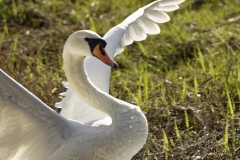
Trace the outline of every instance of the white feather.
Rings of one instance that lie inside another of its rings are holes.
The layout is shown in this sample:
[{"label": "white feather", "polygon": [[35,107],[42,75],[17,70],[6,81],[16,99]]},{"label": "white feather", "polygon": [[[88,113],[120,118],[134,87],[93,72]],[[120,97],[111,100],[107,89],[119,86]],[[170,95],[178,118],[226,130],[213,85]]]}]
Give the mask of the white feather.
[{"label": "white feather", "polygon": [[165,12],[154,10],[146,10],[145,15],[144,13],[145,17],[146,17],[151,20],[157,23],[164,23],[169,21],[170,19],[170,18]]},{"label": "white feather", "polygon": [[[62,117],[56,113],[15,81],[4,73],[1,69],[0,71],[0,136],[0,155],[0,159],[8,160],[13,159],[24,159],[23,157],[31,159],[31,155],[32,157],[36,151],[41,152],[45,152],[45,147],[41,147],[42,145],[45,146],[44,144],[50,144],[47,138],[50,133],[52,134],[51,140],[55,140],[55,149],[60,147],[62,140],[68,138],[71,133],[71,129],[67,121]],[[46,157],[51,155],[52,153],[44,154]],[[42,159],[41,155],[38,160]],[[40,143],[36,143],[40,141]]]}]

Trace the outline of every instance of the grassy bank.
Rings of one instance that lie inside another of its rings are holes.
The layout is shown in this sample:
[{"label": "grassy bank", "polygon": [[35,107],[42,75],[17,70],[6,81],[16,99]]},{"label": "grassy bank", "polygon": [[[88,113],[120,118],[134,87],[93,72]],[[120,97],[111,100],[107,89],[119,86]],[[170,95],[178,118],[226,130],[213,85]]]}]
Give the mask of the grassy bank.
[{"label": "grassy bank", "polygon": [[[135,159],[204,159],[231,159],[240,158],[240,123],[239,119],[240,87],[240,2],[236,0],[217,0],[191,5],[192,1],[187,0],[178,12],[170,13],[171,21],[160,25],[161,35],[148,36],[147,40],[126,47],[124,52],[115,59],[120,67],[112,71],[110,91],[113,96],[138,105],[144,110],[149,122],[149,135],[146,145],[134,158]],[[62,67],[62,59],[61,55],[64,42],[73,31],[84,29],[91,29],[103,36],[110,28],[116,25],[137,9],[151,2],[151,0],[127,0],[119,1],[111,0],[107,3],[103,1],[91,1],[24,0],[0,0],[0,68],[6,72],[51,107],[60,99],[58,94],[65,91],[61,83],[66,79]]]}]

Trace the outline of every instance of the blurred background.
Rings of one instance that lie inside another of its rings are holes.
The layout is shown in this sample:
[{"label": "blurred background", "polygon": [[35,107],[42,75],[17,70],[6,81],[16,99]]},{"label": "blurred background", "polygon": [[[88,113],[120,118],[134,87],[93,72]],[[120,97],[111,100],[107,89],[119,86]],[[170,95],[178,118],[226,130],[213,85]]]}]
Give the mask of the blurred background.
[{"label": "blurred background", "polygon": [[[160,25],[161,31],[160,35],[149,36],[144,42],[136,42],[130,46],[126,47],[123,53],[115,58],[120,68],[112,70],[110,89],[111,95],[121,99],[140,106],[148,118],[149,124],[149,134],[147,142],[144,147],[133,159],[233,159],[240,159],[240,123],[239,119],[240,85],[240,0],[186,0],[177,12],[169,13],[172,21]],[[62,59],[61,55],[64,44],[67,38],[72,32],[83,29],[90,29],[102,36],[111,28],[120,23],[129,15],[141,7],[148,4],[152,0],[111,0],[107,1],[101,0],[91,0],[87,1],[79,0],[0,0],[0,68],[6,72],[56,111],[61,111],[53,107],[55,103],[61,100],[59,93],[66,91],[61,83],[66,80],[62,66]]]}]

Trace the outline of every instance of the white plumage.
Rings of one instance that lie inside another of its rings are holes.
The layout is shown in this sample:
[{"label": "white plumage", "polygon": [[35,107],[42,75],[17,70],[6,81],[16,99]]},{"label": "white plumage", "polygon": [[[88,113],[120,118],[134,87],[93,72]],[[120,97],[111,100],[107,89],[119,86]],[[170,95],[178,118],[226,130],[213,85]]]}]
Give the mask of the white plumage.
[{"label": "white plumage", "polygon": [[[64,69],[70,84],[66,83],[64,85],[67,89],[66,93],[61,94],[65,96],[62,102],[56,104],[57,107],[62,108],[61,115],[56,113],[27,90],[0,69],[0,160],[11,160],[28,159],[32,160],[55,159],[62,160],[86,159],[129,159],[140,150],[146,140],[147,134],[147,121],[144,115],[138,107],[114,98],[108,94],[110,74],[110,67],[90,55],[89,51],[83,48],[86,42],[72,38],[75,41],[71,41],[72,34],[65,45],[63,53],[64,63]],[[160,29],[156,23],[163,23],[169,21],[169,17],[165,12],[173,11],[179,8],[177,6],[185,0],[159,0],[153,2],[138,10],[128,17],[120,24],[112,28],[105,34],[103,38],[107,43],[106,50],[112,58],[123,51],[125,46],[132,44],[135,41],[140,41],[145,40],[148,34],[156,34],[160,33]],[[84,35],[89,37],[101,38],[95,33],[88,31],[80,31],[73,34],[80,36]],[[74,52],[72,48],[74,42],[80,42],[80,53]],[[84,60],[82,56],[90,56]],[[88,76],[91,82],[89,82],[87,77]],[[85,75],[84,69],[85,69],[87,76]]]}]

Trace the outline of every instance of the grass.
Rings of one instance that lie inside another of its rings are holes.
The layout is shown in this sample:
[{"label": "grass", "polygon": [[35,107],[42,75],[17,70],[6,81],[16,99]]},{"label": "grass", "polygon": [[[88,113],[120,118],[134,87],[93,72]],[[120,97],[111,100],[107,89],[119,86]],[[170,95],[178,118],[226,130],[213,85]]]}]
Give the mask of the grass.
[{"label": "grass", "polygon": [[[133,159],[235,159],[240,158],[240,123],[239,119],[240,113],[239,109],[240,91],[240,22],[239,2],[235,0],[217,0],[205,2],[201,5],[195,6],[190,5],[192,1],[187,0],[178,12],[170,13],[171,21],[165,24],[160,24],[162,34],[153,36],[148,36],[147,40],[126,47],[124,52],[115,59],[119,65],[119,69],[112,70],[110,91],[113,96],[138,105],[144,110],[149,122],[149,136],[145,146]],[[88,1],[73,1],[8,0],[0,0],[0,67],[16,80],[57,111],[53,106],[55,102],[60,101],[58,94],[65,90],[61,84],[66,78],[63,72],[61,55],[63,45],[68,36],[74,31],[82,29],[91,29],[102,35],[112,27],[120,22],[138,8],[151,2],[151,0],[124,0],[120,1],[110,0],[109,2],[92,0]]]}]

